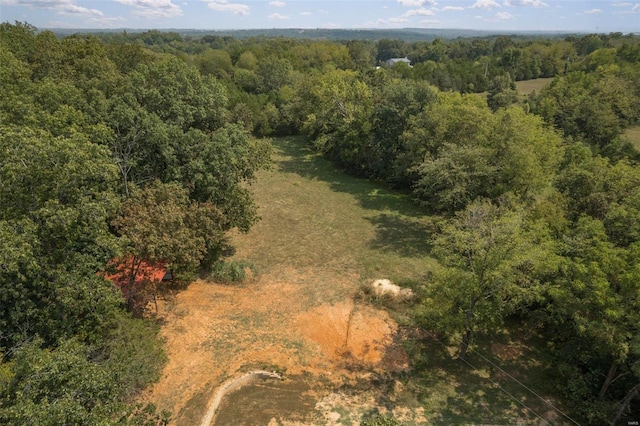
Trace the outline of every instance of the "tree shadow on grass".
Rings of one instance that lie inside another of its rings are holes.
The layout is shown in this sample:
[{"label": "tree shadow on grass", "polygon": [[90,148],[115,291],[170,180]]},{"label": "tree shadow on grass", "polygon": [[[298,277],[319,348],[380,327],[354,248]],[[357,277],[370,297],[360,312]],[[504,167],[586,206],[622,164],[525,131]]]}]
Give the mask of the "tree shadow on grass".
[{"label": "tree shadow on grass", "polygon": [[408,194],[386,188],[384,183],[371,181],[367,179],[354,177],[340,170],[329,161],[320,155],[303,136],[277,138],[273,143],[276,149],[281,154],[275,165],[284,173],[294,173],[311,180],[318,180],[328,183],[332,190],[353,195],[364,209],[381,211],[386,210],[407,216],[414,217],[423,216],[427,213],[416,204],[410,202]]},{"label": "tree shadow on grass", "polygon": [[[517,424],[521,425],[546,424],[563,424],[561,415],[546,401],[552,391],[544,386],[549,376],[544,356],[539,349],[537,338],[523,334],[522,330],[513,327],[504,332],[486,336],[479,336],[466,358],[467,362],[463,362],[450,355],[441,341],[431,337],[417,340],[416,348],[410,354],[414,368],[411,376],[410,383],[426,413],[431,413],[429,424]],[[528,389],[534,389],[544,400]]]},{"label": "tree shadow on grass", "polygon": [[367,219],[376,227],[376,238],[370,242],[370,248],[382,251],[393,252],[406,257],[416,257],[430,252],[432,247],[430,243],[434,230],[434,226],[430,223],[426,224],[409,218],[387,213],[383,213]]}]

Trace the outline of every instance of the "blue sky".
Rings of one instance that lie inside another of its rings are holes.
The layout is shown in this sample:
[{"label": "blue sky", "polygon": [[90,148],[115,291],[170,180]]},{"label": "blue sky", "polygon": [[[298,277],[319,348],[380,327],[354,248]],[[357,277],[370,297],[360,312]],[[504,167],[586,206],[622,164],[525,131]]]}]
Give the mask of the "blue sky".
[{"label": "blue sky", "polygon": [[0,0],[0,21],[25,21],[40,28],[125,28],[238,29],[261,28],[439,28],[505,30],[577,31],[590,32],[640,32],[640,0],[601,0],[595,1],[573,0],[357,0],[331,1],[297,0],[120,0],[104,1],[68,0]]}]

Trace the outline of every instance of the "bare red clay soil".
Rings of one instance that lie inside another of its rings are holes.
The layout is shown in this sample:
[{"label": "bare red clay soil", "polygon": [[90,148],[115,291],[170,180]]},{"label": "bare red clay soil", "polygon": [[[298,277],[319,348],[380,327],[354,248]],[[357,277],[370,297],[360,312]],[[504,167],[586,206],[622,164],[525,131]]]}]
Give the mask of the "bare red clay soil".
[{"label": "bare red clay soil", "polygon": [[[397,371],[407,368],[407,357],[401,349],[393,347],[393,337],[398,327],[385,311],[354,303],[350,297],[339,297],[350,293],[359,285],[353,276],[328,278],[325,271],[301,270],[283,268],[275,272],[259,276],[254,282],[240,285],[224,285],[201,281],[192,282],[189,287],[161,306],[159,314],[165,324],[162,329],[168,361],[160,380],[147,394],[148,399],[155,402],[159,409],[169,409],[173,414],[173,424],[182,425],[195,424],[206,411],[208,399],[217,386],[229,378],[254,368],[275,369],[286,372],[285,376],[310,375],[337,385],[353,375],[354,368],[360,371]],[[316,304],[318,300],[342,299],[332,303]],[[321,298],[316,294],[324,286],[326,290]]]}]

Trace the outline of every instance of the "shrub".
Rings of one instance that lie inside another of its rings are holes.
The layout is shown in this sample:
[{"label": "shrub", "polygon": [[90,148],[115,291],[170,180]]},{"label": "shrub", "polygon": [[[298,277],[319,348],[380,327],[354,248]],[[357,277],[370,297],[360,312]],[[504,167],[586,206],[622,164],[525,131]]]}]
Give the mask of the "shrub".
[{"label": "shrub", "polygon": [[228,262],[220,261],[215,263],[209,276],[212,281],[225,284],[240,283],[244,282],[248,277],[247,275],[253,276],[257,275],[257,271],[255,267],[251,262],[241,260],[239,261],[232,261]]}]

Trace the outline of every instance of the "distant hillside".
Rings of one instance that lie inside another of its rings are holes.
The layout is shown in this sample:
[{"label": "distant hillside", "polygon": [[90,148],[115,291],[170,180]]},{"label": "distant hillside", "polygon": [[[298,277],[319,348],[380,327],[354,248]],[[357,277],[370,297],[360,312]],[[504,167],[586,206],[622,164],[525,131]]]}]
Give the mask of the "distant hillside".
[{"label": "distant hillside", "polygon": [[[509,35],[515,38],[520,37],[528,38],[533,37],[564,37],[570,33],[550,32],[524,32],[502,31],[488,31],[457,29],[434,29],[416,28],[394,29],[311,29],[290,28],[286,29],[258,29],[236,30],[205,30],[183,29],[165,29],[161,32],[174,32],[184,36],[201,37],[209,35],[230,36],[240,39],[244,39],[256,37],[277,37],[336,40],[364,40],[397,39],[410,42],[415,41],[430,41],[436,39],[448,39],[497,36],[498,35]],[[149,31],[145,29],[116,29],[112,30],[70,29],[49,28],[55,33],[61,35],[69,35],[79,33],[117,33],[125,31],[131,33]]]}]

